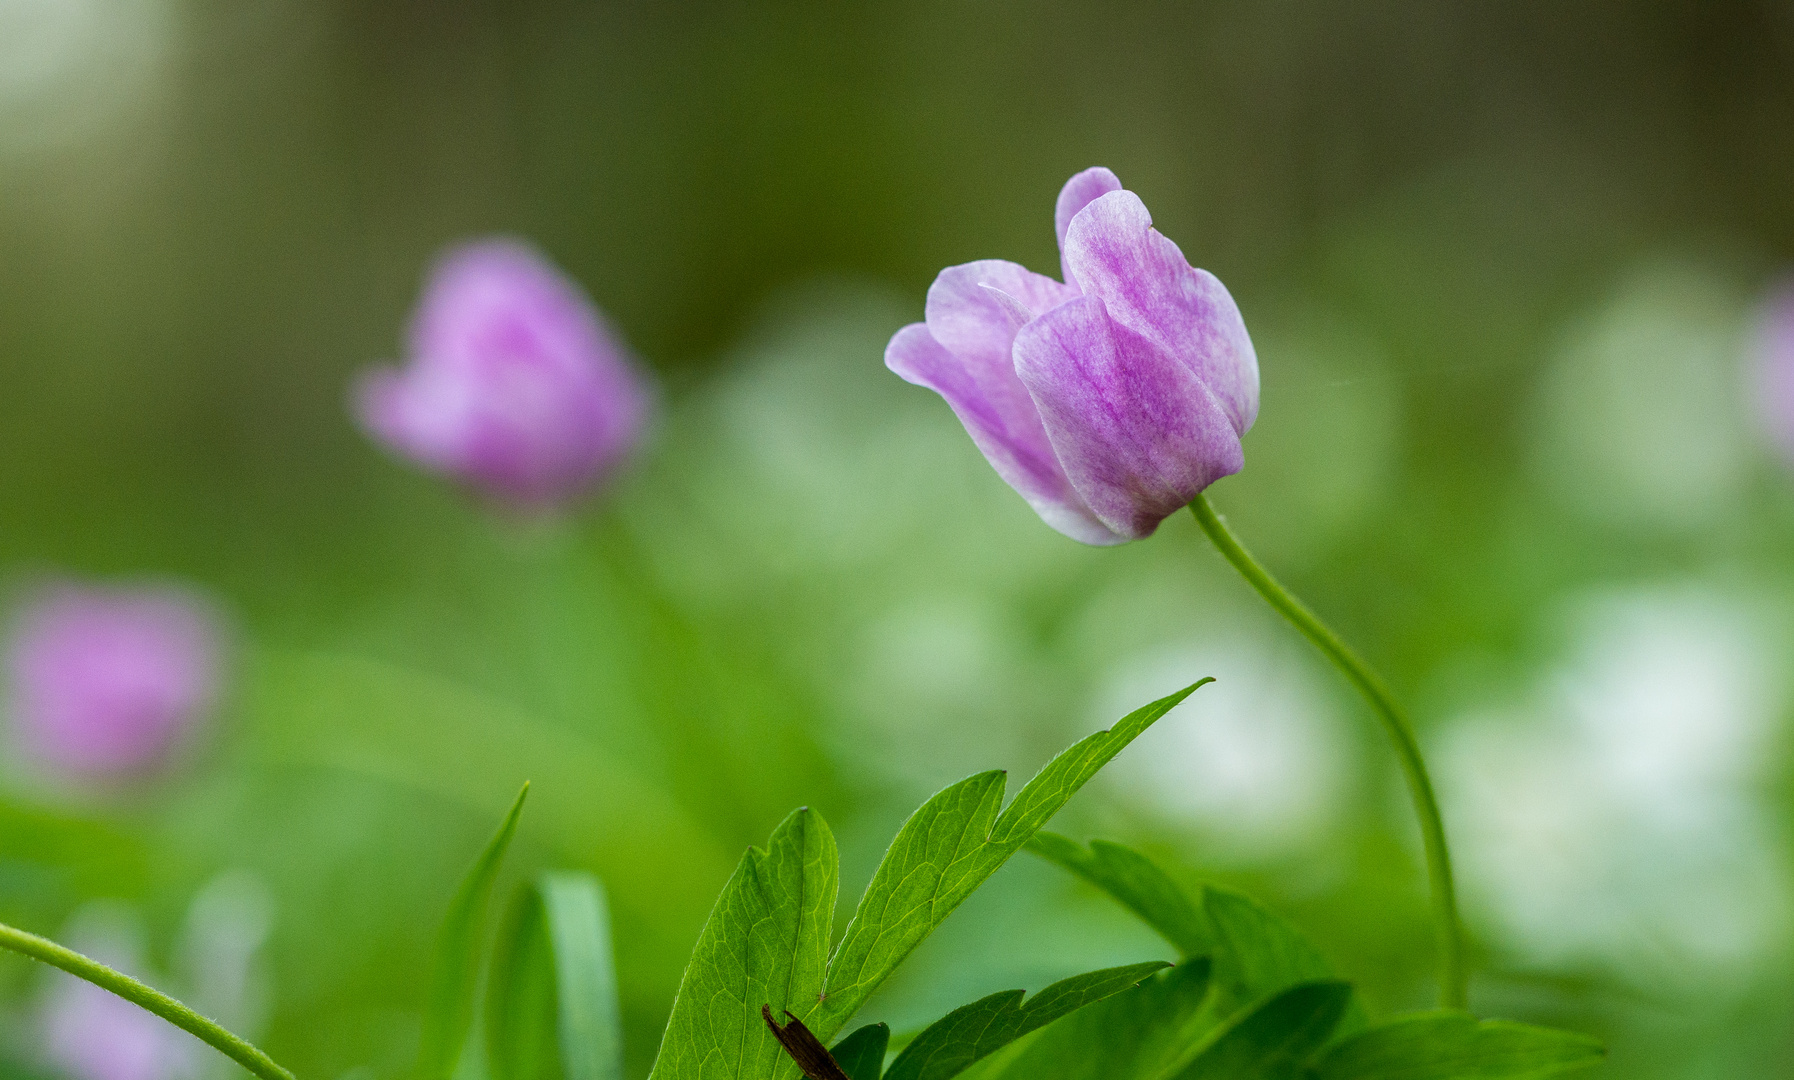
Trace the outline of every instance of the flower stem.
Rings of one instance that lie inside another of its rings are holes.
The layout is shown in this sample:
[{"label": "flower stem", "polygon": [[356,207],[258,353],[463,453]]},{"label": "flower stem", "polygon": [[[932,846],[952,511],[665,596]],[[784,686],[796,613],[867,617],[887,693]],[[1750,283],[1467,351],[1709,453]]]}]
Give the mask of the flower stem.
[{"label": "flower stem", "polygon": [[295,1080],[293,1074],[281,1067],[260,1050],[177,1000],[94,960],[42,937],[0,923],[0,947],[22,954],[81,978],[137,1005],[199,1038],[232,1059],[262,1080]]},{"label": "flower stem", "polygon": [[1219,551],[1275,610],[1279,612],[1331,660],[1370,703],[1388,734],[1406,779],[1422,834],[1440,950],[1440,1002],[1444,1008],[1465,1009],[1468,978],[1449,853],[1440,811],[1417,740],[1402,708],[1377,673],[1329,628],[1252,558],[1215,512],[1204,495],[1200,494],[1189,505],[1194,517]]}]

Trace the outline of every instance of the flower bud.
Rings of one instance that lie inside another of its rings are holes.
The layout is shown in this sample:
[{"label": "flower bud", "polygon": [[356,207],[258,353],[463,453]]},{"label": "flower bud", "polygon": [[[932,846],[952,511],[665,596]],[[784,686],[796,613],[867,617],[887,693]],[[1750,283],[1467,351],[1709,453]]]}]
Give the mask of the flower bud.
[{"label": "flower bud", "polygon": [[629,354],[579,288],[526,244],[502,239],[472,243],[450,251],[434,269],[410,329],[409,356],[403,368],[378,368],[363,377],[354,402],[364,428],[392,449],[426,467],[450,475],[501,502],[528,507],[559,506],[607,480],[642,438],[648,394]]},{"label": "flower bud", "polygon": [[1241,439],[1257,415],[1259,383],[1255,354],[1239,311],[1219,280],[1188,263],[1176,245],[1156,231],[1142,202],[1105,168],[1075,175],[1063,188],[1055,212],[1064,283],[1003,260],[986,260],[943,269],[928,292],[924,322],[902,328],[887,347],[886,365],[900,377],[942,394],[997,472],[1054,528],[1087,544],[1115,544],[1144,537],[1213,482],[1244,467]]},{"label": "flower bud", "polygon": [[7,714],[16,740],[27,755],[63,774],[86,779],[109,779],[150,772],[206,718],[217,695],[221,673],[221,641],[214,614],[197,596],[173,587],[109,588],[61,584],[37,596],[15,616],[6,650]]}]

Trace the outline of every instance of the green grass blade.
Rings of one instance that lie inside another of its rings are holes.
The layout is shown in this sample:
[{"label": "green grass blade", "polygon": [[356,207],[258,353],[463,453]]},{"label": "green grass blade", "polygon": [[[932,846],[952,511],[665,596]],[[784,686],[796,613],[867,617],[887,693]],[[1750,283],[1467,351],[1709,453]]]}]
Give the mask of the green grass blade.
[{"label": "green grass blade", "polygon": [[537,886],[554,967],[560,1054],[565,1080],[620,1080],[622,1043],[607,903],[601,884],[591,874],[560,872],[543,875]]},{"label": "green grass blade", "polygon": [[562,1080],[562,1064],[557,1038],[559,1024],[555,964],[547,937],[543,907],[535,883],[520,886],[497,937],[488,974],[485,1031],[488,1073],[495,1080]]},{"label": "green grass blade", "polygon": [[1027,1034],[1077,1010],[1139,985],[1144,979],[1171,965],[1157,961],[1085,973],[1050,985],[1024,1001],[1022,990],[1003,991],[958,1008],[927,1028],[904,1048],[886,1073],[885,1080],[949,1080],[983,1058]]},{"label": "green grass blade", "polygon": [[529,785],[525,782],[500,827],[467,874],[451,902],[440,933],[433,982],[424,1021],[418,1061],[418,1073],[422,1080],[451,1080],[472,1026],[487,910],[491,892],[506,851],[513,837]]}]

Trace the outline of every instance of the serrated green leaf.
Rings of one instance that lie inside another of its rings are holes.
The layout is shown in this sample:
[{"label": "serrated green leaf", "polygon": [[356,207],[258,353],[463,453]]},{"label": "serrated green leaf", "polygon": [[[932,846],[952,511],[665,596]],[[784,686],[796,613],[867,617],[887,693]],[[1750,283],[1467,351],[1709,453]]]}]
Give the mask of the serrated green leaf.
[{"label": "serrated green leaf", "polygon": [[852,1080],[880,1080],[891,1034],[885,1023],[876,1023],[860,1027],[838,1042],[831,1050],[832,1056]]},{"label": "serrated green leaf", "polygon": [[1597,1065],[1606,1055],[1600,1042],[1588,1036],[1506,1021],[1479,1021],[1466,1013],[1434,1012],[1398,1018],[1372,1027],[1329,1048],[1314,1067],[1314,1080],[1540,1080]]},{"label": "serrated green leaf", "polygon": [[1222,1015],[1300,982],[1327,978],[1332,972],[1319,951],[1286,919],[1243,894],[1215,886],[1201,888],[1193,898],[1147,857],[1122,845],[1098,840],[1086,848],[1063,836],[1042,832],[1030,843],[1030,850],[1080,876],[1111,895],[1188,956],[1210,955],[1214,960],[1213,980],[1219,1009]]},{"label": "serrated green leaf", "polygon": [[1303,1080],[1305,1063],[1328,1039],[1347,1010],[1352,994],[1350,985],[1336,980],[1300,983],[1235,1016],[1213,1033],[1187,1064],[1177,1069],[1167,1080]]},{"label": "serrated green leaf", "polygon": [[948,1080],[1001,1047],[1068,1014],[1135,986],[1155,972],[1171,965],[1161,962],[1151,962],[1089,972],[1049,985],[1024,1002],[1024,990],[1002,991],[961,1007],[929,1026],[903,1049],[886,1073],[886,1080]]},{"label": "serrated green leaf", "polygon": [[1093,775],[1131,741],[1210,678],[1132,712],[1110,729],[1088,736],[1050,761],[999,815],[1005,780],[1003,772],[977,774],[934,795],[904,824],[875,872],[829,965],[822,1009],[810,1025],[820,1038],[828,1038],[850,1019],[870,994],[961,902],[1036,834]]},{"label": "serrated green leaf", "polygon": [[817,1011],[838,884],[838,858],[832,834],[819,814],[800,808],[776,828],[765,850],[750,848],[724,888],[700,936],[682,980],[651,1076],[657,1080],[739,1080],[796,1076],[799,1071],[762,1021],[761,1006],[770,1005],[776,1017],[787,1010],[804,1020]]},{"label": "serrated green leaf", "polygon": [[1045,831],[1038,833],[1029,844],[1030,851],[1082,877],[1133,911],[1138,917],[1188,957],[1212,955],[1216,947],[1216,935],[1203,910],[1162,869],[1145,856],[1122,845],[1099,840],[1092,841],[1088,849],[1066,837]]},{"label": "serrated green leaf", "polygon": [[1206,1006],[1211,966],[1207,958],[1197,958],[1146,979],[1140,985],[1075,1012],[985,1058],[961,1074],[960,1080],[1157,1080],[1218,1021]]},{"label": "serrated green leaf", "polygon": [[417,1070],[424,1080],[449,1080],[462,1053],[473,1021],[487,906],[503,857],[512,839],[530,785],[525,782],[500,827],[457,888],[440,931],[432,989],[423,1024]]},{"label": "serrated green leaf", "polygon": [[620,1026],[607,905],[603,889],[595,877],[587,873],[557,872],[543,875],[537,885],[553,961],[557,1006],[559,1054],[566,1080],[620,1080],[622,1070]]},{"label": "serrated green leaf", "polygon": [[825,1042],[840,1030],[877,986],[948,914],[1022,846],[1116,753],[1208,679],[1131,713],[1112,728],[1089,736],[1053,759],[1001,810],[1005,776],[1000,771],[975,775],[934,795],[904,824],[878,867],[832,960],[826,950],[838,879],[834,843],[820,817],[799,811],[776,830],[767,850],[750,849],[719,897],[688,963],[652,1074],[652,1080],[777,1080],[797,1073],[758,1013],[763,1003],[780,1015],[787,1009]]},{"label": "serrated green leaf", "polygon": [[1328,978],[1333,972],[1320,952],[1288,920],[1241,893],[1210,885],[1202,890],[1202,907],[1217,939],[1214,978],[1219,1005],[1225,1013],[1300,983]]}]

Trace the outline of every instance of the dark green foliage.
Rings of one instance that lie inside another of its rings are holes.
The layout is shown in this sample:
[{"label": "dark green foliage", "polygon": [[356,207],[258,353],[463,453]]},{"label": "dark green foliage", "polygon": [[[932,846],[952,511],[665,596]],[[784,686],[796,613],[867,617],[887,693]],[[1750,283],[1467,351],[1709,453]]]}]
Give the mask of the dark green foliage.
[{"label": "dark green foliage", "polygon": [[[1534,1080],[1596,1064],[1605,1054],[1599,1042],[1584,1036],[1521,1024],[1482,1020],[1456,1012],[1426,1013],[1368,1027],[1348,985],[1330,980],[1328,964],[1310,942],[1282,917],[1236,891],[1203,886],[1194,900],[1145,856],[1119,845],[1096,840],[1088,849],[1064,837],[1042,832],[1029,848],[1103,889],[1187,953],[1202,946],[1212,961],[1212,975],[1201,982],[1169,972],[1133,991],[1076,1014],[973,1071],[978,1080],[1129,1080],[1208,1080],[1212,1078],[1300,1078],[1308,1080]],[[1339,1039],[1317,1056],[1330,1037]]]},{"label": "dark green foliage", "polygon": [[835,1045],[831,1052],[837,1062],[852,1080],[881,1080],[882,1072],[890,1036],[889,1027],[882,1022],[859,1027]]},{"label": "dark green foliage", "polygon": [[1073,872],[1117,899],[1187,956],[1209,955],[1215,947],[1215,932],[1204,913],[1174,881],[1146,857],[1122,845],[1100,840],[1092,841],[1088,849],[1063,836],[1044,831],[1036,835],[1028,849]]},{"label": "dark green foliage", "polygon": [[1213,886],[1202,888],[1202,906],[1217,937],[1213,980],[1219,1004],[1224,1013],[1301,982],[1327,978],[1333,973],[1317,949],[1286,919],[1243,894]]},{"label": "dark green foliage", "polygon": [[929,1027],[907,1045],[892,1064],[885,1080],[947,1080],[1005,1045],[1068,1014],[1132,987],[1169,964],[1151,962],[1089,972],[1052,984],[1025,1001],[1021,989],[996,993],[955,1010]]},{"label": "dark green foliage", "polygon": [[1320,953],[1285,919],[1242,894],[1213,886],[1201,888],[1194,899],[1145,856],[1118,844],[1095,840],[1088,849],[1062,836],[1042,832],[1030,846],[1030,850],[1062,866],[1110,894],[1188,956],[1210,956],[1214,962],[1212,980],[1225,1012],[1301,981],[1328,977],[1332,973]]},{"label": "dark green foliage", "polygon": [[1313,1073],[1314,1080],[1538,1080],[1593,1066],[1606,1056],[1599,1041],[1578,1034],[1504,1021],[1477,1021],[1473,1016],[1452,1012],[1433,1012],[1398,1018],[1364,1031],[1331,1047],[1320,1059]]},{"label": "dark green foliage", "polygon": [[1304,1062],[1326,1042],[1345,1013],[1352,996],[1351,987],[1341,981],[1318,981],[1298,984],[1237,1015],[1213,1033],[1187,1066],[1177,1071],[1171,1080],[1301,1080],[1305,1075]]},{"label": "dark green foliage", "polygon": [[1209,999],[1209,960],[1197,958],[1155,975],[1133,988],[1078,1011],[1009,1046],[973,1066],[964,1076],[985,1080],[1153,1080],[1172,1068],[1215,1022],[1214,1014],[1204,1006]]}]

